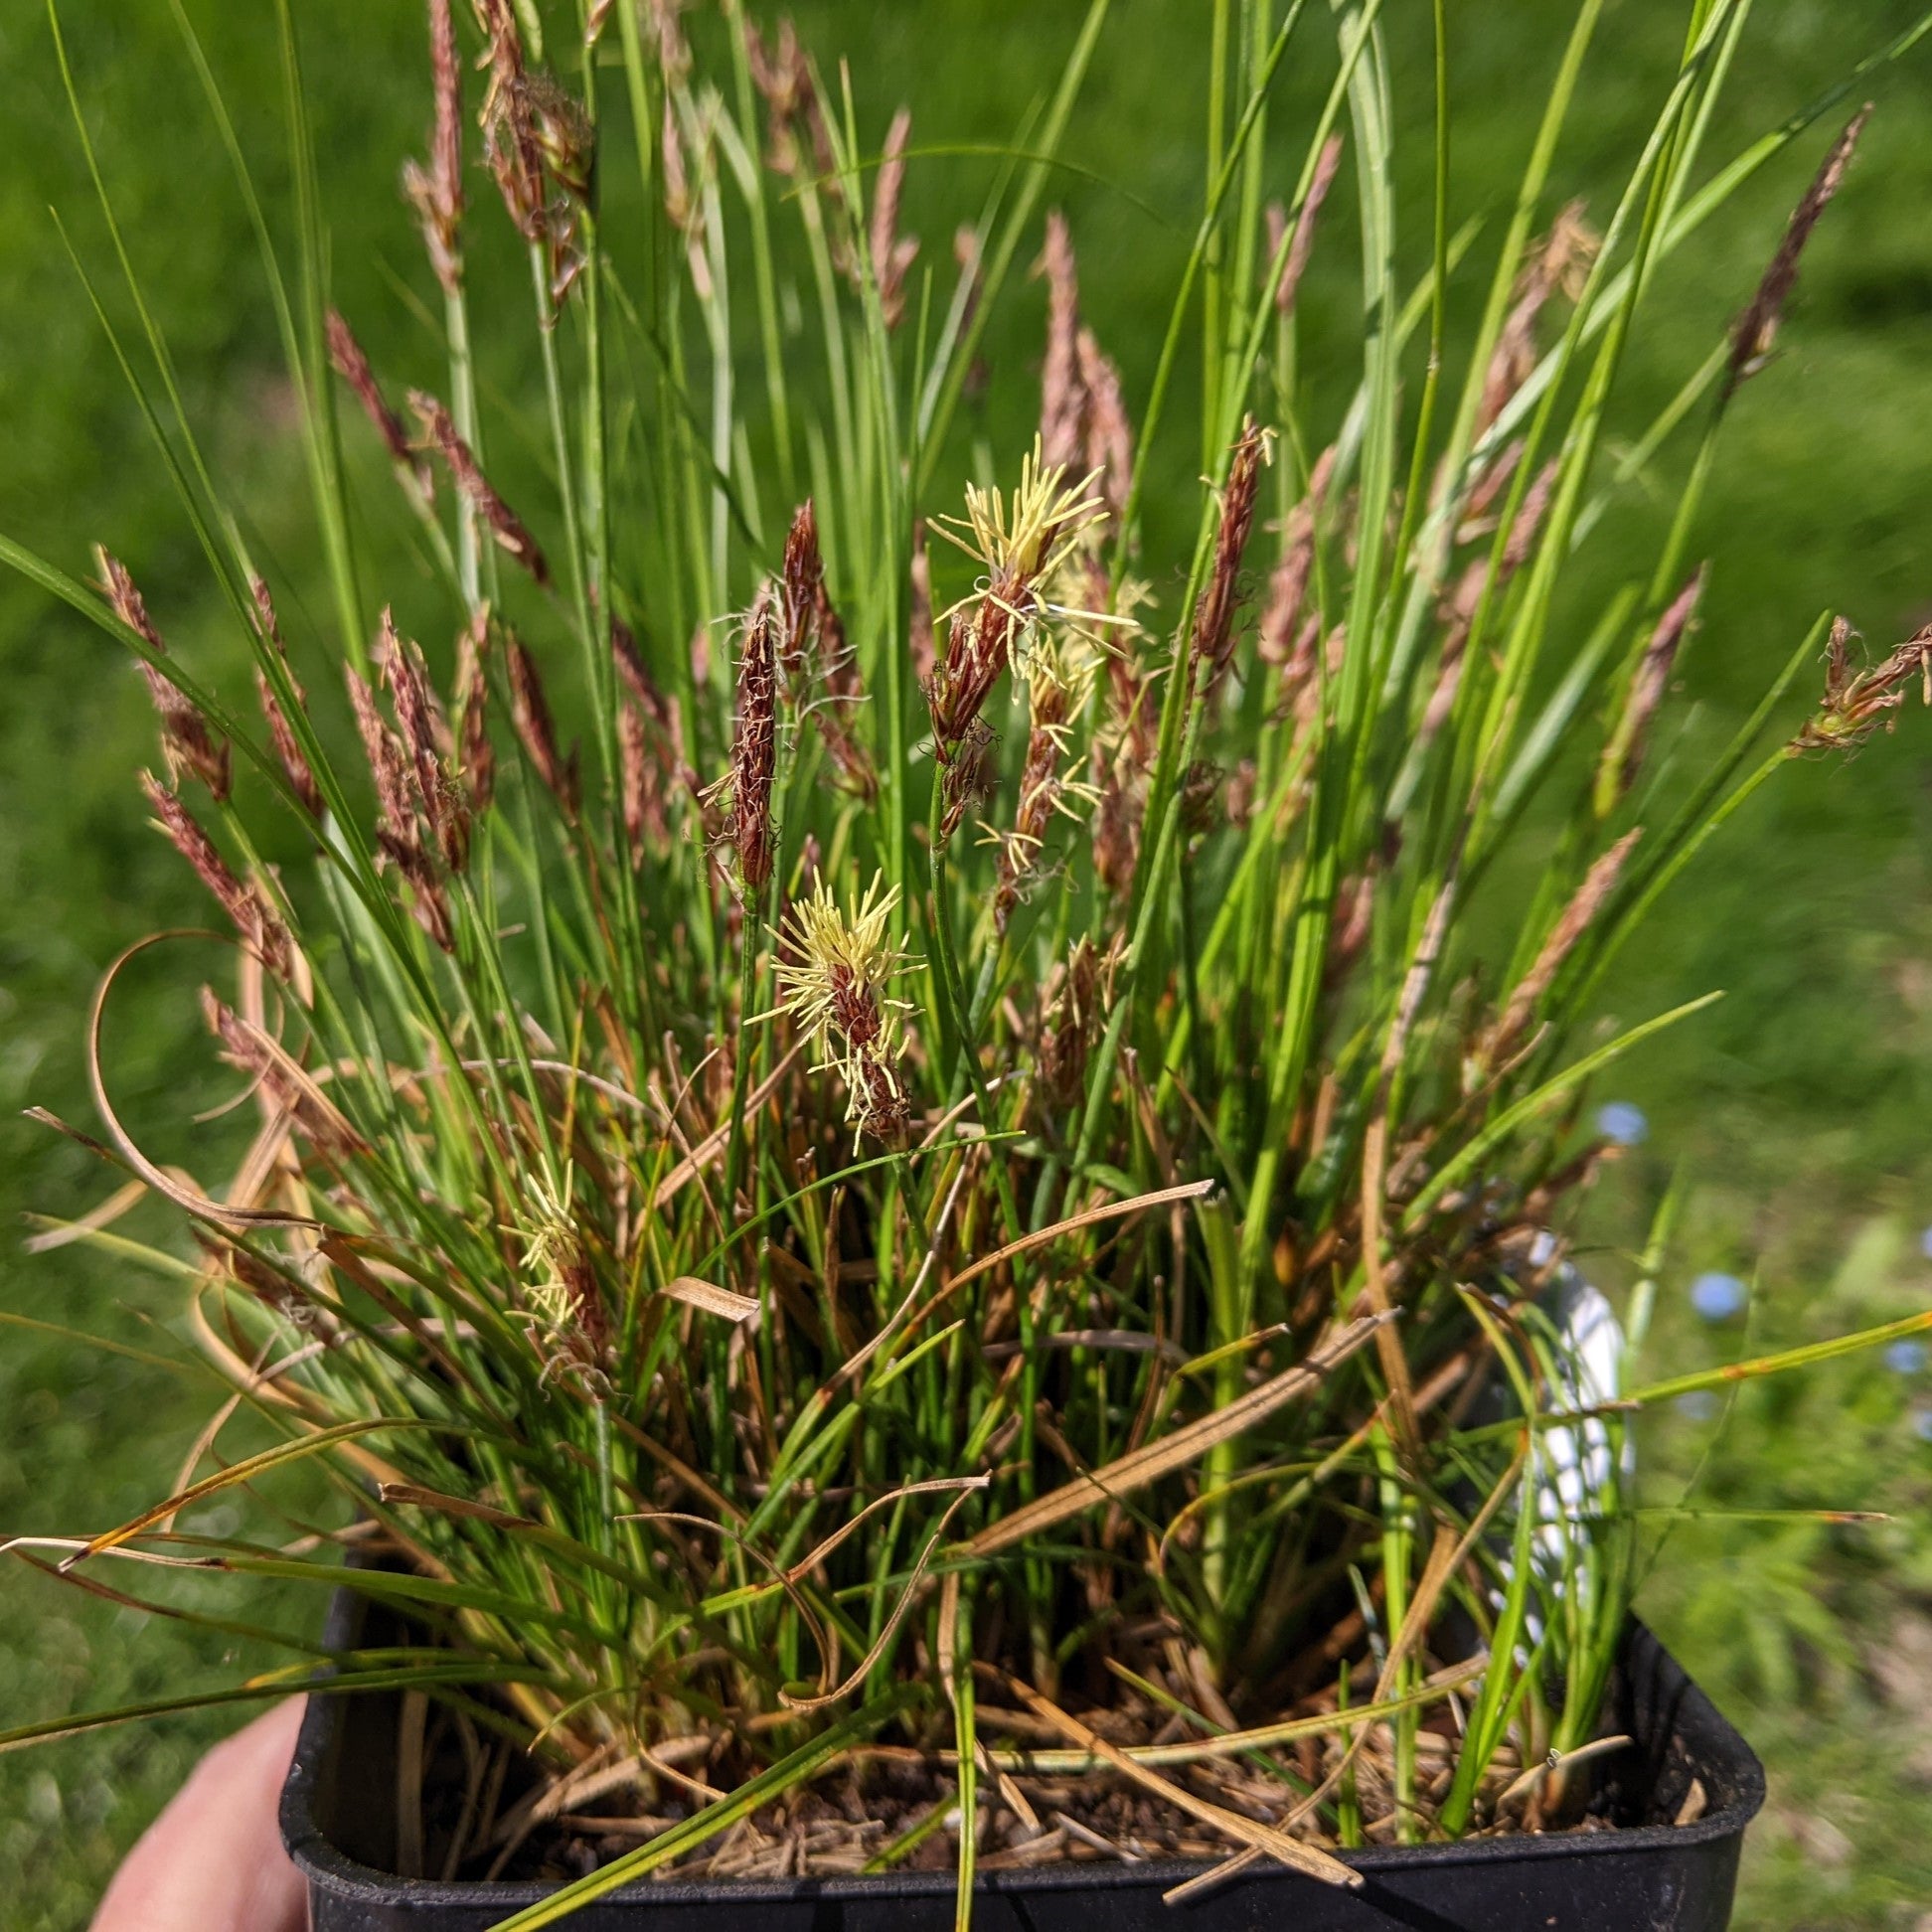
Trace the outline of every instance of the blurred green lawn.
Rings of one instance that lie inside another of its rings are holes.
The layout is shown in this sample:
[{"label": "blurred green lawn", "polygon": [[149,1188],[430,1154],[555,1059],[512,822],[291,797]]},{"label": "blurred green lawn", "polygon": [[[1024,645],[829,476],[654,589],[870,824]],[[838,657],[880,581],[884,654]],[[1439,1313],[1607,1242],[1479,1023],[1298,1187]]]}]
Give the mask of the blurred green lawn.
[{"label": "blurred green lawn", "polygon": [[[1646,1109],[1651,1137],[1601,1185],[1586,1220],[1587,1266],[1611,1284],[1680,1163],[1693,1186],[1651,1348],[1659,1373],[1816,1337],[1932,1302],[1932,720],[1911,714],[1854,762],[1796,766],[1744,813],[1623,972],[1616,1007],[1633,1016],[1720,986],[1727,1000],[1625,1071],[1616,1094]],[[1750,1387],[1726,1414],[1653,1417],[1641,1445],[1652,1505],[1693,1497],[1705,1514],[1672,1522],[1642,1607],[1758,1743],[1772,1771],[1772,1805],[1751,1838],[1741,1926],[1932,1926],[1932,1370],[1861,1357],[1795,1384]],[[1879,108],[1849,189],[1816,240],[1777,364],[1740,399],[1697,543],[1718,555],[1700,635],[1683,662],[1686,760],[1726,733],[1819,608],[1842,608],[1881,648],[1932,614],[1932,44],[1875,87]],[[154,751],[141,683],[100,637],[8,576],[0,597],[0,1212],[76,1212],[105,1192],[96,1163],[18,1114],[34,1102],[89,1125],[81,1023],[95,976],[128,939],[205,917],[194,884],[144,824],[130,776]],[[0,527],[80,573],[95,538],[130,560],[168,636],[203,669],[234,679],[185,528],[47,210],[58,209],[93,268],[111,265],[63,99],[46,20],[21,0],[0,10]],[[63,15],[103,166],[198,418],[278,574],[320,588],[267,309],[244,221],[162,0],[65,0]],[[1086,96],[1061,191],[1081,250],[1088,315],[1144,396],[1182,241],[1204,107],[1199,21],[1175,0],[1122,0]],[[427,114],[418,9],[400,0],[299,1],[334,242],[336,292],[387,371],[432,378],[435,352],[398,290],[429,288],[394,184]],[[99,1529],[160,1492],[208,1408],[208,1383],[12,1329],[0,1336],[0,1534]],[[821,0],[794,10],[815,51],[852,54],[864,127],[911,96],[917,140],[999,140],[1055,74],[1077,12],[1072,0],[876,6]],[[114,1860],[224,1721],[219,1715],[82,1738],[0,1759],[0,1918],[24,1928],[80,1925]],[[19,1567],[0,1574],[0,1722],[209,1684],[255,1651],[82,1597]],[[1527,144],[1552,59],[1550,0],[1452,8],[1458,201],[1493,211]],[[1741,304],[1825,138],[1823,128],[1672,268],[1626,378],[1634,405],[1661,403]],[[1714,161],[1794,109],[1914,9],[1870,0],[1766,0],[1709,149]],[[1630,156],[1682,32],[1671,0],[1612,0],[1556,183],[1591,197]],[[117,1094],[134,1120],[172,1124],[221,1098],[192,999],[195,962],[155,963],[116,1006],[109,1048]],[[21,1255],[0,1247],[0,1307],[182,1356],[176,1286],[97,1257]],[[273,36],[266,9],[189,0],[271,201],[280,198]],[[1041,308],[1037,289],[1011,302],[981,429],[1002,449],[1028,434]],[[1352,286],[1343,197],[1305,299],[1312,358],[1346,349]],[[1755,1280],[1749,1320],[1712,1330],[1690,1312],[1688,1283],[1706,1268]],[[943,255],[956,200],[930,162],[907,183],[907,224]],[[1425,103],[1426,9],[1387,9],[1405,100]],[[1723,1516],[1828,1507],[1891,1511],[1880,1529]],[[235,1615],[300,1627],[312,1603],[224,1594]],[[512,358],[485,372],[515,394],[531,373]],[[1194,465],[1177,435],[1167,474],[1185,482]],[[1421,177],[1403,182],[1419,236]]]}]

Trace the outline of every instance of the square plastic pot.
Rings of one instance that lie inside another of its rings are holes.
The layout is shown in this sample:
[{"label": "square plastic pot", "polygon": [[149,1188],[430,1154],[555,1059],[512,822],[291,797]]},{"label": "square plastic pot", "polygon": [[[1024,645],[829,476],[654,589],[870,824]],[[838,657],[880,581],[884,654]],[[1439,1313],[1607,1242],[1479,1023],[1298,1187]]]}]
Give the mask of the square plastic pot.
[{"label": "square plastic pot", "polygon": [[[1204,1867],[1190,1862],[1083,1863],[984,1874],[976,1890],[975,1932],[1383,1932],[1389,1927],[1451,1932],[1718,1932],[1729,1923],[1743,1831],[1764,1800],[1763,1770],[1750,1748],[1646,1628],[1634,1621],[1624,1637],[1613,1693],[1613,1721],[1635,1746],[1606,1759],[1600,1797],[1619,1830],[1485,1839],[1455,1845],[1377,1849],[1345,1854],[1365,1878],[1360,1891],[1344,1891],[1283,1870],[1258,1870],[1173,1908],[1162,1893]],[[309,1889],[312,1932],[483,1932],[550,1889],[534,1882],[450,1882],[395,1876],[396,1693],[312,1697],[283,1794],[280,1826]],[[565,1922],[573,1932],[952,1932],[955,1888],[948,1872],[749,1882],[637,1881],[580,1910]],[[349,1649],[358,1640],[365,1605],[345,1592],[331,1609],[329,1645]],[[1695,1779],[1703,1786],[1706,1807],[1693,1824],[1671,1825]]]}]

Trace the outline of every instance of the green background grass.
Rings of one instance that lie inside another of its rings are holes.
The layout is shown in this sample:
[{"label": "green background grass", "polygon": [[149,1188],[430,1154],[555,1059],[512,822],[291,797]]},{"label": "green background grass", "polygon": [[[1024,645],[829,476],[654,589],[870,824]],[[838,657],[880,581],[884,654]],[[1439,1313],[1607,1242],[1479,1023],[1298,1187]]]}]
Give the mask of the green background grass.
[{"label": "green background grass", "polygon": [[[1717,986],[1725,1001],[1620,1071],[1617,1093],[1647,1109],[1652,1137],[1603,1182],[1585,1219],[1586,1266],[1610,1284],[1680,1164],[1691,1187],[1649,1355],[1659,1375],[1899,1314],[1932,1300],[1921,1230],[1932,1225],[1932,721],[1912,713],[1854,761],[1796,765],[1745,811],[1622,968],[1613,1004],[1633,1018]],[[1700,1515],[1671,1522],[1641,1607],[1763,1750],[1773,1798],[1750,1843],[1740,1923],[1757,1928],[1932,1924],[1932,1375],[1860,1357],[1791,1384],[1753,1386],[1717,1418],[1666,1412],[1642,1431],[1647,1501],[1668,1507],[1694,1485]],[[1881,648],[1932,613],[1932,44],[1874,87],[1879,107],[1849,189],[1818,235],[1776,363],[1740,399],[1695,544],[1716,559],[1701,632],[1681,663],[1681,760],[1722,739],[1820,607],[1843,609]],[[144,822],[130,775],[154,757],[152,718],[137,675],[98,635],[12,578],[0,579],[0,1213],[78,1211],[105,1191],[96,1163],[18,1113],[37,1102],[86,1125],[84,1004],[106,960],[142,931],[205,919],[196,886]],[[171,643],[232,693],[242,664],[202,586],[195,551],[48,212],[59,209],[92,269],[110,268],[43,19],[25,1],[0,9],[0,528],[80,572],[96,538],[130,561]],[[198,421],[278,575],[323,596],[267,303],[238,201],[162,0],[70,0],[63,10],[91,131]],[[1087,315],[1144,396],[1199,175],[1203,31],[1194,0],[1121,0],[1066,150],[1082,169],[1055,184],[1081,253]],[[391,381],[435,380],[437,350],[399,291],[430,292],[395,183],[427,114],[420,19],[404,0],[300,5],[333,241],[336,291]],[[99,1529],[158,1493],[208,1410],[208,1383],[14,1330],[0,1332],[0,1534]],[[1070,0],[869,6],[828,0],[796,9],[808,46],[853,57],[863,125],[875,140],[901,95],[915,104],[915,141],[999,141],[1055,75],[1078,12]],[[0,1918],[25,1927],[80,1925],[114,1860],[226,1719],[215,1714],[0,1757]],[[143,1620],[19,1569],[0,1572],[0,1722],[206,1685],[254,1655],[182,1624]],[[1825,138],[1822,127],[1671,267],[1626,376],[1633,416],[1662,402],[1742,303]],[[1452,11],[1458,211],[1495,210],[1520,166],[1555,51],[1548,0],[1493,0]],[[162,1152],[217,1172],[220,1127],[183,1124],[223,1095],[191,997],[206,960],[157,958],[117,1002],[108,1046],[117,1098]],[[1713,161],[1801,104],[1913,9],[1854,0],[1767,0],[1718,122]],[[1667,0],[1612,0],[1557,173],[1557,190],[1600,200],[1635,151],[1682,31]],[[10,1235],[0,1253],[0,1307],[183,1356],[176,1286],[92,1256],[22,1256]],[[273,33],[260,8],[189,0],[271,203],[281,200]],[[975,431],[1008,452],[1029,432],[1043,301],[1037,287],[1008,302]],[[1341,194],[1304,299],[1311,366],[1347,355],[1354,288]],[[905,221],[940,257],[981,163],[935,160],[912,167]],[[1710,1330],[1690,1312],[1687,1286],[1705,1267],[1755,1281],[1749,1321]],[[1387,9],[1402,101],[1426,115],[1426,8]],[[485,379],[519,396],[531,375],[521,301],[486,350]],[[1415,121],[1403,185],[1411,249],[1422,246],[1428,135]],[[1828,1507],[1891,1511],[1880,1528],[1710,1515]],[[224,1593],[238,1613],[299,1626],[312,1602]],[[388,514],[382,466],[350,426],[368,516]],[[1197,466],[1185,427],[1172,435],[1155,482],[1186,485]],[[1320,75],[1288,81],[1277,156]],[[1668,505],[1683,451],[1667,451],[1653,494]],[[479,179],[475,229],[502,229]]]}]

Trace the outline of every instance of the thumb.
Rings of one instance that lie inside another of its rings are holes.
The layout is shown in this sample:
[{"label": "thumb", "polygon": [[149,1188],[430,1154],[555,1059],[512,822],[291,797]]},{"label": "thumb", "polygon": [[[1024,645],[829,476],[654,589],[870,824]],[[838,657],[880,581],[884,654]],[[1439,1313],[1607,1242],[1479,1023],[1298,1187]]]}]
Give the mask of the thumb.
[{"label": "thumb", "polygon": [[301,1932],[306,1923],[306,1889],[282,1847],[277,1820],[280,1789],[290,1762],[306,1699],[294,1698],[278,1704],[212,1749],[130,1853],[111,1881],[92,1922],[92,1932]]}]

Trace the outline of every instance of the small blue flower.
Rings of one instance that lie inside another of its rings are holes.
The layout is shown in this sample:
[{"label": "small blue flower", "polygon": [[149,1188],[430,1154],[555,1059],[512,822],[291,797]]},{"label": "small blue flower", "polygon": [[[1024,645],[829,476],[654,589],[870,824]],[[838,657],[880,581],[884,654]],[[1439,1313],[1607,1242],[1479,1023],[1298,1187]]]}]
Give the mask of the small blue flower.
[{"label": "small blue flower", "polygon": [[1674,1406],[1679,1413],[1693,1422],[1705,1422],[1715,1418],[1720,1406],[1716,1393],[1707,1389],[1696,1389],[1685,1393],[1676,1398]]},{"label": "small blue flower", "polygon": [[1932,1445],[1932,1408],[1919,1408],[1914,1415],[1914,1431],[1921,1440]]},{"label": "small blue flower", "polygon": [[[1628,1101],[1612,1101],[1601,1107],[1596,1117],[1597,1130],[1613,1145],[1628,1147],[1639,1145],[1647,1139],[1649,1129],[1647,1117],[1640,1107]],[[1932,1230],[1928,1230],[1928,1237],[1932,1237]]]},{"label": "small blue flower", "polygon": [[1921,1253],[1928,1259],[1932,1259],[1932,1225],[1928,1225],[1921,1233],[1920,1240]]},{"label": "small blue flower", "polygon": [[1750,1294],[1745,1283],[1734,1275],[1718,1272],[1707,1272],[1697,1276],[1691,1284],[1690,1300],[1695,1313],[1706,1322],[1716,1323],[1730,1320],[1743,1310]]},{"label": "small blue flower", "polygon": [[1901,1375],[1916,1375],[1926,1367],[1927,1351],[1925,1344],[1915,1339],[1902,1339],[1888,1346],[1883,1357],[1886,1367]]}]

